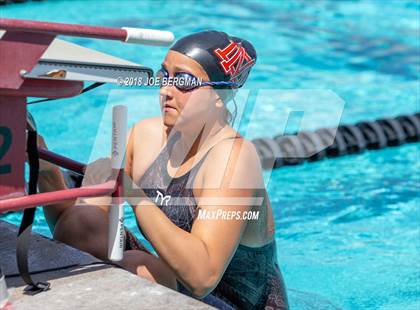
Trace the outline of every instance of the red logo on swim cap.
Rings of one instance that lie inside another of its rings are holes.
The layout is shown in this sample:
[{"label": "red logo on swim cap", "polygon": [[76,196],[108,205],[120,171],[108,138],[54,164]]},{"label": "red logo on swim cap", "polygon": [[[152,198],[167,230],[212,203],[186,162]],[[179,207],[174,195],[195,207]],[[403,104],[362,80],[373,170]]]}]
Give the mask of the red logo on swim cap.
[{"label": "red logo on swim cap", "polygon": [[249,71],[248,69],[252,66],[256,59],[252,59],[241,44],[230,41],[229,45],[222,49],[218,48],[214,50],[215,54],[218,56],[221,61],[219,63],[224,71],[226,75],[230,75],[230,80],[239,84],[242,85],[248,75]]}]

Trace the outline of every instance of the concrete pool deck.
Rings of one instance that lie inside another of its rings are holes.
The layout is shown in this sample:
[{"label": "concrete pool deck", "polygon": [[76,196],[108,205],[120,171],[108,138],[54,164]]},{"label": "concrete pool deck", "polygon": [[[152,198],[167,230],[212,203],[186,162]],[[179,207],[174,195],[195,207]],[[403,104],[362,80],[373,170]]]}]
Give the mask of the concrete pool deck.
[{"label": "concrete pool deck", "polygon": [[[34,296],[26,295],[23,290],[26,286],[19,276],[7,277],[6,282],[9,289],[11,303],[14,310],[25,309],[121,309],[215,309],[203,303],[160,285],[148,281],[119,268],[104,264],[99,260],[90,255],[40,235],[33,233],[30,247],[29,258],[30,272],[36,272],[46,270],[52,270],[33,274],[34,281],[49,281],[52,287],[49,291],[40,293]],[[18,273],[16,261],[16,245],[17,227],[13,225],[0,220],[0,264],[5,275],[13,275]]]}]

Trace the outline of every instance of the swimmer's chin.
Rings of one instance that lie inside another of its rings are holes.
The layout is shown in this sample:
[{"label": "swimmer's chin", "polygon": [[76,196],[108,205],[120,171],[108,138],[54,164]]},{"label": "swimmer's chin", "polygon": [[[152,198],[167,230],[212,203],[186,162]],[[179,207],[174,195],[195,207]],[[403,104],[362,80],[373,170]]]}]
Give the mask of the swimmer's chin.
[{"label": "swimmer's chin", "polygon": [[177,119],[178,118],[171,115],[166,114],[168,113],[163,112],[162,114],[162,118],[163,122],[166,127],[174,127],[176,123]]},{"label": "swimmer's chin", "polygon": [[184,128],[187,128],[189,123],[184,118],[180,117],[166,116],[164,114],[162,118],[163,122],[163,123],[167,128],[176,129],[176,131],[182,131],[186,129]]}]

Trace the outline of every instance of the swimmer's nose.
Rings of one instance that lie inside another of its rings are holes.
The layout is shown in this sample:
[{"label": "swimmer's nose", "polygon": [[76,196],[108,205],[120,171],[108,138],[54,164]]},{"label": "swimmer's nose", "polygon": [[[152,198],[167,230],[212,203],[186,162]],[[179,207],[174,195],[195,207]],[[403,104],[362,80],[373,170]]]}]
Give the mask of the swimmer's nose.
[{"label": "swimmer's nose", "polygon": [[160,90],[160,105],[162,110],[163,108],[167,102],[172,100],[173,98],[172,94],[169,90],[165,89],[169,87],[162,87]]},{"label": "swimmer's nose", "polygon": [[172,90],[172,86],[162,86],[160,89],[160,96],[164,97],[165,98],[167,99],[165,100],[169,100],[173,98]]}]

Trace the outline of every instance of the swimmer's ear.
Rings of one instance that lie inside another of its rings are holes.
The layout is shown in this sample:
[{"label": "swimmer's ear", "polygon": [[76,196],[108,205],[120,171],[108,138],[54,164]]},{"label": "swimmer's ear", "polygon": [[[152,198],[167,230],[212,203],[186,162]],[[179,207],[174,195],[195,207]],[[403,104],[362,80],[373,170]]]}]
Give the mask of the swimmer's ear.
[{"label": "swimmer's ear", "polygon": [[224,107],[224,103],[222,99],[221,99],[219,95],[218,94],[216,101],[216,107],[218,108],[222,108]]}]

